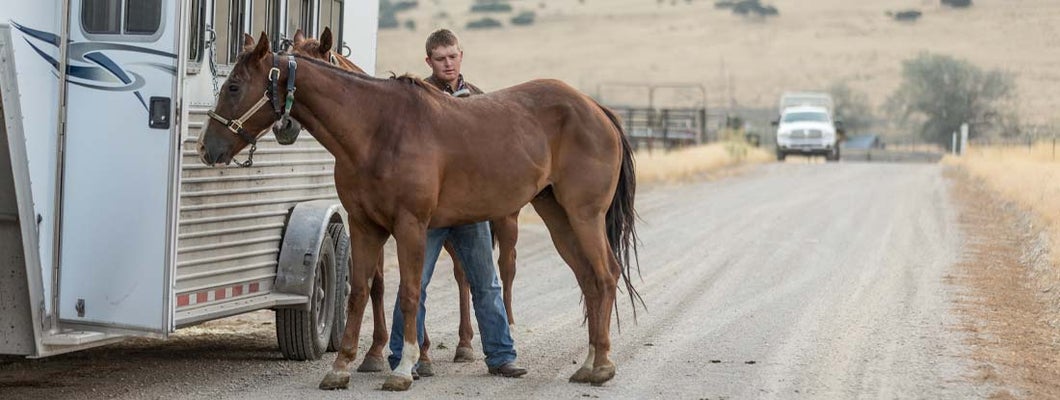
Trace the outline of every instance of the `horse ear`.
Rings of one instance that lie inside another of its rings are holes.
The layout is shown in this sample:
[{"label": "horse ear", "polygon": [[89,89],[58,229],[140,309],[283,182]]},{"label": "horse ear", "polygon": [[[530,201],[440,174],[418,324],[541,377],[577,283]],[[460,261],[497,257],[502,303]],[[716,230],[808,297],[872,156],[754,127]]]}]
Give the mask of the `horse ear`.
[{"label": "horse ear", "polygon": [[268,38],[266,33],[262,32],[256,46],[253,51],[253,56],[260,60],[264,58],[270,51],[270,47]]},{"label": "horse ear", "polygon": [[303,33],[302,29],[299,28],[296,32],[293,38],[293,43],[296,45],[301,44],[305,39],[304,33]]},{"label": "horse ear", "polygon": [[252,50],[255,44],[254,40],[252,36],[246,33],[244,33],[243,38],[243,50],[244,52],[248,52]]},{"label": "horse ear", "polygon": [[325,54],[332,49],[333,45],[333,38],[332,33],[329,27],[325,27],[319,39],[320,43],[320,53]]}]

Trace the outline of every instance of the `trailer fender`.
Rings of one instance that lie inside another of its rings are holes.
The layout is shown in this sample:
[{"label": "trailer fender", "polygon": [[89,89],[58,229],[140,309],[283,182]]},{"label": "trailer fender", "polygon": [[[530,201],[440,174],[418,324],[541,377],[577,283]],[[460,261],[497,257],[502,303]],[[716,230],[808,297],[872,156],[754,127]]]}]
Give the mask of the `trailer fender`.
[{"label": "trailer fender", "polygon": [[[274,292],[306,296],[312,299],[312,291],[321,244],[328,233],[328,225],[332,222],[341,222],[341,205],[335,200],[318,200],[298,204],[293,208],[286,225],[280,251],[274,288]],[[311,306],[307,303],[289,306],[307,309]]]}]

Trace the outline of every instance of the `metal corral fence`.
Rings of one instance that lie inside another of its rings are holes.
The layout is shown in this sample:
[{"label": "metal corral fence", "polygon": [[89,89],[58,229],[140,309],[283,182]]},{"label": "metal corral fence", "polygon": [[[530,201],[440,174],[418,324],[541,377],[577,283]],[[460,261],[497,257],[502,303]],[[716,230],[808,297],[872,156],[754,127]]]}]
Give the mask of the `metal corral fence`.
[{"label": "metal corral fence", "polygon": [[665,108],[661,109],[630,107],[610,107],[620,117],[625,131],[635,149],[652,149],[659,148],[668,149],[708,142],[706,108]]},{"label": "metal corral fence", "polygon": [[638,149],[670,149],[703,143],[711,141],[706,89],[699,83],[654,83],[609,82],[599,84],[597,88],[597,99],[616,113],[622,121],[623,127],[631,142]]}]

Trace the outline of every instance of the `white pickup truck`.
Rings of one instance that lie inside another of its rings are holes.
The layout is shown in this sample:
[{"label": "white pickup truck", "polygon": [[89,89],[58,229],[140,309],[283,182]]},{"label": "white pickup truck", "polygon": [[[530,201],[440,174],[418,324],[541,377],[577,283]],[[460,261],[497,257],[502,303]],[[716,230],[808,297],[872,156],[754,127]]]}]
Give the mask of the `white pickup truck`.
[{"label": "white pickup truck", "polygon": [[844,136],[842,125],[833,115],[834,105],[832,98],[826,93],[801,92],[791,92],[783,94],[779,106],[780,118],[772,123],[776,128],[776,151],[777,159],[783,161],[790,153],[810,156],[817,155],[823,156],[829,161],[838,161],[840,157],[840,143]]}]

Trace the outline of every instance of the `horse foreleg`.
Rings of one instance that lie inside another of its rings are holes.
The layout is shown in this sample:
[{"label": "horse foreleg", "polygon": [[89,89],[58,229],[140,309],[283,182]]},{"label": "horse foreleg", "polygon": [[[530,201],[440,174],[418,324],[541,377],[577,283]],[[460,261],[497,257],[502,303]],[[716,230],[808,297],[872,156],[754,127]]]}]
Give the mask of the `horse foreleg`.
[{"label": "horse foreleg", "polygon": [[416,369],[417,374],[422,377],[427,377],[434,376],[433,365],[429,354],[429,350],[431,346],[431,342],[429,338],[428,332],[425,327],[423,335],[423,342],[420,347],[420,353]]},{"label": "horse foreleg", "polygon": [[375,264],[386,238],[386,233],[374,227],[355,224],[351,219],[350,223],[352,255],[351,253],[349,280],[351,291],[348,299],[347,320],[338,354],[333,364],[331,371],[327,373],[318,386],[324,390],[343,389],[348,388],[350,376],[349,365],[357,356],[358,341],[365,308],[368,298],[368,282],[374,271]]},{"label": "horse foreleg", "polygon": [[388,368],[383,354],[383,350],[387,342],[388,336],[388,328],[386,324],[386,319],[383,300],[385,288],[383,269],[384,258],[382,252],[380,252],[371,284],[370,296],[372,304],[373,316],[373,341],[362,362],[357,369],[358,372],[381,372]]},{"label": "horse foreleg", "polygon": [[470,287],[466,279],[462,265],[449,241],[445,242],[445,248],[450,257],[453,261],[453,268],[454,278],[458,287],[459,299],[460,317],[458,331],[459,341],[456,348],[453,362],[464,363],[474,361],[474,353],[471,343],[474,333],[471,323],[471,310]]},{"label": "horse foreleg", "polygon": [[398,365],[387,378],[381,389],[391,391],[403,391],[408,389],[413,382],[412,373],[413,368],[419,358],[420,349],[417,338],[417,325],[426,241],[426,223],[417,220],[410,216],[406,216],[397,223],[395,237],[397,242],[400,277],[400,286],[398,292],[400,310],[403,316],[403,340],[402,354]]},{"label": "horse foreleg", "polygon": [[518,238],[518,221],[519,211],[509,216],[491,221],[491,228],[497,240],[497,244],[499,252],[498,260],[499,272],[503,287],[503,297],[509,325],[511,330],[514,330],[514,318],[512,304],[512,286],[516,272],[516,245]]}]

